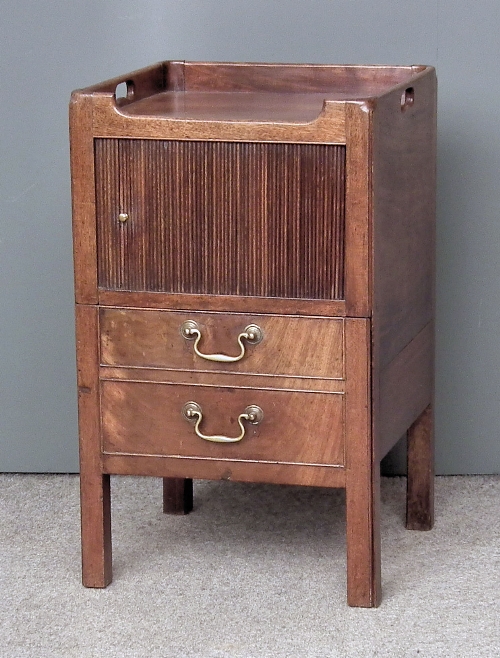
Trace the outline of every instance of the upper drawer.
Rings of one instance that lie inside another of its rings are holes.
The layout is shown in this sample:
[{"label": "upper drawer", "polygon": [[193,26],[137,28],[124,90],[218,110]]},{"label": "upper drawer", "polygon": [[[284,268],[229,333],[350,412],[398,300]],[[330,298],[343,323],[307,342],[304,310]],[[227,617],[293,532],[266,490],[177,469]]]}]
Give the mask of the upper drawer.
[{"label": "upper drawer", "polygon": [[[317,379],[344,379],[344,319],[330,318],[256,315],[103,308],[100,312],[101,350],[101,364],[111,366],[150,367],[180,370],[212,371],[301,377],[313,377]],[[197,332],[191,340],[182,336],[182,327],[186,321],[196,322],[201,338],[196,342]],[[256,325],[261,331],[261,341],[257,343],[240,336],[249,325]],[[237,357],[243,354],[238,361],[226,362],[210,360],[204,357],[215,355]]]},{"label": "upper drawer", "polygon": [[257,143],[113,139],[95,139],[95,163],[99,285],[102,289],[331,300],[344,299],[345,146],[325,144]]}]

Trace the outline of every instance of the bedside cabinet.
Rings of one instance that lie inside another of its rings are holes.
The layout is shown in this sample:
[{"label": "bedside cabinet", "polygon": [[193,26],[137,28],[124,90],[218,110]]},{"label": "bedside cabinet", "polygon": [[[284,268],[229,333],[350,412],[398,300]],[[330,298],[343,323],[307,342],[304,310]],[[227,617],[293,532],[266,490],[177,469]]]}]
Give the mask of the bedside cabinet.
[{"label": "bedside cabinet", "polygon": [[73,93],[70,110],[81,484],[83,581],[87,587],[105,587],[111,580],[110,474],[163,477],[165,513],[187,513],[192,509],[192,478],[345,488],[347,513],[347,596],[349,605],[371,607],[380,603],[379,461],[406,432],[408,441],[407,527],[428,530],[433,524],[433,369],[436,90],[435,70],[424,66],[393,67],[165,62]]}]

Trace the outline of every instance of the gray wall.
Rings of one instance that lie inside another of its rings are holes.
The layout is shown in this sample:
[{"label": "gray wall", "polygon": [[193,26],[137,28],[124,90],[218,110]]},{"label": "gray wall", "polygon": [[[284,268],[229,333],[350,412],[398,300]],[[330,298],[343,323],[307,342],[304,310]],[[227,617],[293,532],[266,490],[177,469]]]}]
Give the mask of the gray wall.
[{"label": "gray wall", "polygon": [[[65,0],[2,0],[0,10],[0,471],[77,471],[77,451],[67,119],[67,105],[71,90],[165,59],[342,63],[431,64],[437,66],[439,81],[439,159],[437,389],[437,468],[440,473],[500,473],[500,348],[500,221],[500,133],[497,118],[500,95],[498,80],[500,5],[497,0],[459,1],[427,0],[411,3],[400,0],[284,0],[278,1],[211,0],[93,0],[69,2]],[[401,465],[401,449],[390,461],[396,471]]]}]

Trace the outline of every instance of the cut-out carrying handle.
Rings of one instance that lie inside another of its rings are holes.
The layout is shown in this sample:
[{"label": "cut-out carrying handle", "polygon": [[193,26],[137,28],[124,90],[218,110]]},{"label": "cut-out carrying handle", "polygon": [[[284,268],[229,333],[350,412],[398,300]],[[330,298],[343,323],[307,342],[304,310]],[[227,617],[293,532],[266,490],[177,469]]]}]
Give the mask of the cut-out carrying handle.
[{"label": "cut-out carrying handle", "polygon": [[415,99],[415,92],[414,87],[407,87],[403,92],[401,96],[401,111],[405,111],[414,105]]}]

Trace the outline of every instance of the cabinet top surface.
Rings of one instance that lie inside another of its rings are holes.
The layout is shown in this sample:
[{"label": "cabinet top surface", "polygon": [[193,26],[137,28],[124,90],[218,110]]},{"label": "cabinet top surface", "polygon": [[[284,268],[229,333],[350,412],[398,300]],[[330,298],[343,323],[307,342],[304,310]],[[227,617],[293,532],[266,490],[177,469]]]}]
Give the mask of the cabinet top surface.
[{"label": "cabinet top surface", "polygon": [[99,84],[80,91],[88,95],[108,98],[122,114],[136,117],[151,116],[180,119],[242,121],[286,121],[306,122],[313,121],[321,112],[325,102],[338,102],[361,101],[381,96],[398,86],[411,86],[412,80],[433,70],[429,66],[356,66],[228,63],[192,62],[170,62],[161,63]]},{"label": "cabinet top surface", "polygon": [[346,95],[340,92],[326,94],[316,93],[232,92],[208,91],[168,91],[121,106],[121,112],[133,116],[156,116],[175,119],[229,121],[307,122],[315,120],[321,112],[325,100],[346,100]]}]

